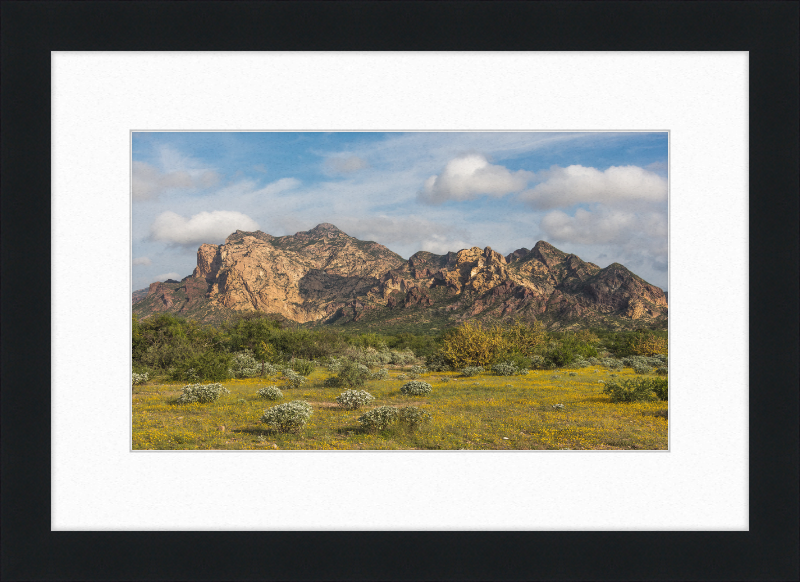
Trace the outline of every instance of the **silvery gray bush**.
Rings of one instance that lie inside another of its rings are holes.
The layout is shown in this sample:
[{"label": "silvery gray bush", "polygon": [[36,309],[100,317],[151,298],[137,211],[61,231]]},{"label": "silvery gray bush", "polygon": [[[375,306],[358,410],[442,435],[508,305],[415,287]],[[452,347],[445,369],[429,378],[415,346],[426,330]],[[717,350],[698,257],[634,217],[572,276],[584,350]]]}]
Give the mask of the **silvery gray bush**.
[{"label": "silvery gray bush", "polygon": [[545,358],[540,355],[535,355],[531,357],[531,364],[532,368],[536,369],[540,369],[545,366],[546,362]]},{"label": "silvery gray bush", "polygon": [[260,389],[257,391],[257,395],[261,398],[274,401],[283,398],[283,394],[279,388],[275,385],[271,385]]},{"label": "silvery gray bush", "polygon": [[605,367],[612,370],[620,370],[623,366],[623,362],[617,359],[608,357],[610,358],[604,358],[600,360],[600,364]]},{"label": "silvery gray bush", "polygon": [[343,363],[343,359],[338,359],[332,356],[331,356],[327,365],[327,370],[332,373],[338,373]]},{"label": "silvery gray bush", "polygon": [[409,377],[405,374],[398,374],[397,377],[397,379],[402,380],[404,380],[408,378]]},{"label": "silvery gray bush", "polygon": [[206,403],[214,401],[218,399],[224,394],[230,394],[230,392],[219,383],[211,384],[195,384],[183,386],[182,395],[178,398],[177,402],[182,404],[191,403]]},{"label": "silvery gray bush", "polygon": [[528,370],[523,368],[519,368],[514,364],[510,362],[502,362],[492,366],[492,371],[497,375],[505,376],[516,375],[524,375],[528,373]]},{"label": "silvery gray bush", "polygon": [[432,390],[432,386],[428,383],[420,381],[412,381],[404,384],[400,389],[401,393],[407,395],[411,395],[415,396],[429,394]]},{"label": "silvery gray bush", "polygon": [[461,375],[468,377],[474,376],[484,371],[484,368],[481,366],[469,366],[461,369]]},{"label": "silvery gray bush", "polygon": [[398,408],[390,406],[381,406],[368,411],[358,418],[358,421],[365,430],[383,430],[397,422],[399,414]]},{"label": "silvery gray bush", "polygon": [[147,372],[140,374],[134,372],[132,375],[132,386],[143,384],[149,380],[149,376]]},{"label": "silvery gray bush", "polygon": [[336,399],[337,404],[341,407],[350,410],[355,410],[370,403],[374,400],[374,397],[366,391],[360,390],[347,390],[339,395]]},{"label": "silvery gray bush", "polygon": [[260,420],[280,432],[297,432],[303,428],[313,413],[313,409],[307,402],[297,400],[278,405],[267,409]]},{"label": "silvery gray bush", "polygon": [[229,372],[232,377],[241,378],[260,376],[261,372],[261,364],[256,360],[251,351],[244,350],[233,355]]}]

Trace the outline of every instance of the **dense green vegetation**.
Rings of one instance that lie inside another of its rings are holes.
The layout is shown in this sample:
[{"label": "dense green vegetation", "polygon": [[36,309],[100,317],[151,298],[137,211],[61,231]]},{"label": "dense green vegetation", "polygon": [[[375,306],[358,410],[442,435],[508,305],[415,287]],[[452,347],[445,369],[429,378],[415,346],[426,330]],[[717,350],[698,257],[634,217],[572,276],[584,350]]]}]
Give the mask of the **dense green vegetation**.
[{"label": "dense green vegetation", "polygon": [[[200,324],[193,320],[162,314],[140,321],[134,315],[132,329],[133,372],[178,381],[220,381],[228,378],[264,376],[276,366],[289,369],[305,377],[323,362],[330,364],[339,360],[358,363],[369,368],[409,363],[409,358],[423,359],[431,370],[459,370],[472,366],[505,366],[509,369],[549,369],[587,366],[602,358],[649,357],[667,353],[667,331],[644,329],[633,331],[612,331],[601,329],[559,332],[547,331],[540,325],[517,322],[512,325],[485,327],[472,323],[430,334],[416,334],[408,331],[380,334],[373,332],[358,333],[332,328],[310,329],[258,312],[242,314],[217,326]],[[351,365],[340,374],[345,385],[360,385],[349,379],[355,373]],[[655,362],[638,362],[643,366],[658,366]]]}]

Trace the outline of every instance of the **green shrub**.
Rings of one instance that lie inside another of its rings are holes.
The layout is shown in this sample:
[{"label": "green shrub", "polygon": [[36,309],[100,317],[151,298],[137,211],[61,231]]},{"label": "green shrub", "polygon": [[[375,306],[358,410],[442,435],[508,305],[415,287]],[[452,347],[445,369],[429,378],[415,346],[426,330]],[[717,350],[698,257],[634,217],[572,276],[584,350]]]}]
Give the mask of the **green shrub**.
[{"label": "green shrub", "polygon": [[655,373],[658,375],[666,376],[668,373],[668,368],[664,366],[660,366],[655,369]]},{"label": "green shrub", "polygon": [[610,396],[612,403],[624,402],[653,401],[662,394],[666,400],[667,383],[666,379],[660,378],[633,378],[626,380],[614,380],[606,384],[602,393]]},{"label": "green shrub", "polygon": [[283,377],[286,382],[286,386],[290,388],[299,388],[305,384],[306,384],[307,380],[306,378],[296,373],[292,370],[287,368],[283,370]]},{"label": "green shrub", "polygon": [[397,422],[399,415],[399,411],[397,407],[389,406],[381,406],[367,411],[357,419],[364,429],[372,431],[385,429]]},{"label": "green shrub", "polygon": [[382,380],[388,378],[388,369],[384,368],[369,373],[369,380]]},{"label": "green shrub", "polygon": [[398,417],[401,424],[405,425],[412,432],[422,424],[429,422],[433,419],[430,414],[415,406],[407,406],[399,409]]},{"label": "green shrub", "polygon": [[315,367],[314,362],[306,359],[297,358],[290,361],[289,366],[294,372],[303,376],[308,376],[314,371]]},{"label": "green shrub", "polygon": [[432,392],[432,387],[429,383],[418,381],[412,381],[406,383],[400,388],[400,392],[405,395],[409,395],[416,396],[428,394]]},{"label": "green shrub", "polygon": [[313,413],[313,409],[307,402],[296,400],[267,409],[260,420],[280,432],[297,432],[303,428]]},{"label": "green shrub", "polygon": [[461,369],[461,375],[467,377],[471,377],[479,374],[485,371],[482,366],[469,366]]},{"label": "green shrub", "polygon": [[426,358],[426,366],[430,371],[435,372],[446,372],[451,371],[451,367],[442,356],[443,355],[437,353]]},{"label": "green shrub", "polygon": [[427,372],[427,370],[424,366],[415,365],[409,370],[408,375],[409,378],[414,379],[418,378],[421,375]]},{"label": "green shrub", "polygon": [[651,380],[652,384],[652,388],[657,398],[662,401],[668,401],[668,380],[665,378],[653,378],[649,380]]},{"label": "green shrub", "polygon": [[280,389],[276,386],[273,385],[262,388],[257,391],[257,395],[261,398],[274,401],[283,398],[283,394]]},{"label": "green shrub", "polygon": [[652,372],[652,367],[647,364],[635,362],[631,367],[636,374],[646,374]]},{"label": "green shrub", "polygon": [[362,390],[347,390],[339,395],[336,399],[337,404],[341,407],[350,410],[355,410],[370,403],[374,400],[373,396],[367,392]]},{"label": "green shrub", "polygon": [[353,388],[363,386],[370,373],[369,367],[349,360],[341,365],[339,373],[337,374],[338,386],[341,386]]},{"label": "green shrub", "polygon": [[511,365],[520,370],[528,370],[531,366],[531,359],[518,352],[505,353],[495,361],[495,365],[503,363]]},{"label": "green shrub", "polygon": [[177,402],[181,404],[194,403],[208,403],[219,399],[224,394],[230,394],[230,392],[219,383],[211,384],[195,384],[183,386],[182,395],[178,398]]},{"label": "green shrub", "polygon": [[209,380],[217,382],[228,378],[229,374],[231,359],[230,355],[211,351],[207,351],[199,356],[193,358],[181,365],[176,367],[171,374],[173,380],[195,381],[204,380]]}]

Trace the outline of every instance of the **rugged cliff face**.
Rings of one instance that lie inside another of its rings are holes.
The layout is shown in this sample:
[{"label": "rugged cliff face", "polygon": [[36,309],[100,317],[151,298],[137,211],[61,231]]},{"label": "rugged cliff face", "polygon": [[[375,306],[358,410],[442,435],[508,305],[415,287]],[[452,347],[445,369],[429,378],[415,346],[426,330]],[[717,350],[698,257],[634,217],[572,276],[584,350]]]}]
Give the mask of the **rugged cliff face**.
[{"label": "rugged cliff face", "polygon": [[330,315],[330,304],[354,298],[377,283],[378,277],[388,270],[403,264],[404,259],[378,243],[361,241],[347,235],[331,224],[323,223],[311,230],[290,236],[274,237],[261,231],[251,232],[236,231],[221,245],[202,244],[197,253],[197,266],[192,275],[180,282],[152,283],[149,291],[142,309],[190,314],[198,310],[229,312],[255,310],[278,314],[301,323],[322,319]]},{"label": "rugged cliff face", "polygon": [[407,261],[380,244],[352,238],[326,222],[310,230],[279,238],[260,232],[235,232],[221,245],[204,244],[198,249],[196,270],[186,279],[152,284],[145,298],[134,305],[134,312],[144,316],[163,311],[209,320],[240,311],[257,310],[277,314],[300,323],[370,326],[377,327],[420,323],[446,327],[467,319],[492,320],[518,319],[544,321],[550,328],[568,328],[595,325],[630,327],[642,324],[667,324],[666,294],[616,263],[603,269],[540,240],[531,251],[524,247],[504,256],[488,247],[467,249],[442,255],[419,251]]}]

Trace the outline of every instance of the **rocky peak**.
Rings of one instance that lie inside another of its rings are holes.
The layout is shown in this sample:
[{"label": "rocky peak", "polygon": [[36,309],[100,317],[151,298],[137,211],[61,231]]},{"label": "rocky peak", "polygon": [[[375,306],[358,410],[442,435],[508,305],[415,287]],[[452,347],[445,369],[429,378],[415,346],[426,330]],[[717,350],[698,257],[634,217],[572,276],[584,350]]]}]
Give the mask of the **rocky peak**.
[{"label": "rocky peak", "polygon": [[329,223],[322,223],[309,230],[304,232],[299,232],[294,236],[305,235],[312,237],[320,237],[335,238],[342,235],[347,236],[344,232],[339,229],[334,225]]},{"label": "rocky peak", "polygon": [[545,241],[538,241],[531,252],[533,256],[543,262],[547,267],[551,268],[558,264],[563,262],[567,255],[550,244]]},{"label": "rocky peak", "polygon": [[509,254],[505,256],[507,263],[524,258],[526,256],[530,253],[530,250],[524,247],[516,250]]}]

